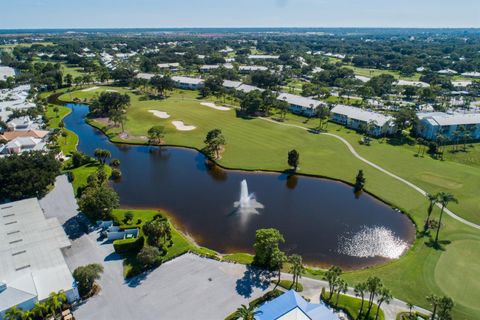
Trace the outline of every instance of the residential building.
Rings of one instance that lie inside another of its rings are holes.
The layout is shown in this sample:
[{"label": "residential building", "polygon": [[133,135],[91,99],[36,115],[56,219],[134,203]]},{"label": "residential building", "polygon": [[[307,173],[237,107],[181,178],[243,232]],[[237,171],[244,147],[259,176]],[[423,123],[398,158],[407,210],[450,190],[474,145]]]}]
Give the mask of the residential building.
[{"label": "residential building", "polygon": [[394,85],[399,86],[412,86],[422,88],[426,88],[431,86],[428,83],[420,81],[416,81],[400,80],[396,80],[398,81],[394,82]]},{"label": "residential building", "polygon": [[445,69],[438,71],[439,74],[443,74],[450,75],[457,74],[458,72],[454,70],[450,69]]},{"label": "residential building", "polygon": [[139,79],[142,79],[149,80],[155,76],[155,74],[151,73],[138,73],[135,77]]},{"label": "residential building", "polygon": [[5,144],[0,146],[0,155],[16,154],[25,152],[36,151],[42,151],[47,149],[47,145],[45,140],[43,139],[31,137],[17,137]]},{"label": "residential building", "polygon": [[64,291],[70,303],[80,298],[73,278],[63,256],[62,249],[70,247],[70,242],[64,230],[56,218],[46,218],[36,198],[23,200],[0,205],[0,320],[9,309],[16,306],[25,310],[31,309],[36,302],[40,302],[48,298],[51,292]]},{"label": "residential building", "polygon": [[182,89],[197,90],[203,87],[204,83],[204,80],[200,78],[195,78],[180,76],[173,76],[172,79],[175,83],[176,87]]},{"label": "residential building", "polygon": [[228,89],[236,89],[243,84],[239,81],[225,80],[223,82],[223,87],[227,88]]},{"label": "residential building", "polygon": [[281,101],[286,101],[289,105],[289,110],[293,113],[303,115],[309,117],[314,117],[317,113],[317,108],[321,105],[325,105],[323,102],[309,98],[287,93],[279,93],[281,94],[276,98]]},{"label": "residential building", "polygon": [[261,92],[266,91],[263,89],[255,86],[244,84],[242,84],[236,88],[236,90],[244,93],[248,93],[257,90]]},{"label": "residential building", "polygon": [[7,128],[12,131],[28,131],[36,129],[39,127],[37,123],[28,116],[24,116],[22,117],[15,118],[5,123],[7,124]]},{"label": "residential building", "polygon": [[274,60],[279,59],[279,56],[277,55],[249,55],[248,58],[254,60]]},{"label": "residential building", "polygon": [[163,63],[157,64],[158,68],[161,69],[167,69],[173,72],[178,71],[180,68],[180,63],[174,62],[176,63]]},{"label": "residential building", "polygon": [[419,123],[416,129],[419,135],[426,139],[433,140],[437,140],[439,135],[446,137],[448,139],[453,139],[455,135],[454,132],[458,132],[460,136],[468,133],[469,139],[477,140],[480,139],[480,113],[461,113],[455,112],[451,113],[437,112],[430,112],[428,113],[417,113]]},{"label": "residential building", "polygon": [[10,77],[15,77],[15,71],[13,68],[6,66],[0,66],[0,80],[5,80]]},{"label": "residential building", "polygon": [[267,71],[268,69],[267,67],[263,66],[254,66],[248,65],[250,66],[239,66],[239,72],[243,74],[247,74],[256,71]]},{"label": "residential building", "polygon": [[226,69],[233,69],[233,65],[229,63],[224,63],[226,64],[210,65],[203,65],[199,68],[201,72],[207,73],[213,71],[211,70],[216,70],[222,67]]},{"label": "residential building", "polygon": [[393,123],[393,117],[379,113],[355,107],[343,105],[336,105],[331,111],[331,120],[334,122],[345,125],[347,127],[357,130],[359,130],[369,125],[370,127],[368,134],[376,136],[391,134],[395,132],[395,127]]},{"label": "residential building", "polygon": [[10,141],[20,137],[28,137],[40,139],[45,139],[49,133],[49,131],[43,130],[31,130],[27,131],[5,131],[4,133],[0,134],[0,140],[3,140]]},{"label": "residential building", "polygon": [[328,307],[322,303],[316,304],[308,302],[294,290],[290,290],[280,296],[270,301],[265,303],[259,307],[254,318],[256,320],[339,320],[340,318]]},{"label": "residential building", "polygon": [[480,72],[464,72],[466,73],[462,73],[462,76],[473,78],[480,78]]},{"label": "residential building", "polygon": [[7,121],[7,120],[14,110],[23,110],[36,107],[36,105],[28,100],[29,92],[31,88],[30,85],[23,85],[10,89],[4,89],[0,90],[0,120]]}]

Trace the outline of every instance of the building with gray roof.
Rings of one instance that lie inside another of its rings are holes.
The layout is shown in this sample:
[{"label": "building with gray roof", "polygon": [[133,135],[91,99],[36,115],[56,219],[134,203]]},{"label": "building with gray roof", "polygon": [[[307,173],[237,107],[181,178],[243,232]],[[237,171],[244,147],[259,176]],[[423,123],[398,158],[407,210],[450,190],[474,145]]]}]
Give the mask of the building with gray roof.
[{"label": "building with gray roof", "polygon": [[62,249],[70,247],[70,242],[62,227],[56,218],[46,218],[36,198],[32,198],[0,205],[0,319],[12,306],[17,306],[25,310],[32,308],[35,303],[47,299],[52,292],[64,291],[69,302],[76,301],[79,297],[74,280],[63,256]]}]

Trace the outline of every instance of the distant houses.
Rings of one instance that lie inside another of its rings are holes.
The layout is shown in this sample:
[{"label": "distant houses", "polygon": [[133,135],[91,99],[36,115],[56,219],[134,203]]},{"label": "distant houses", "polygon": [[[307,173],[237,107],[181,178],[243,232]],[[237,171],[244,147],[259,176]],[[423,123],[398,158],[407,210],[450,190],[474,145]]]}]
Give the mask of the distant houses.
[{"label": "distant houses", "polygon": [[317,108],[321,105],[325,105],[323,102],[309,98],[287,93],[281,93],[277,98],[278,100],[287,102],[289,105],[289,110],[293,113],[310,117],[314,117],[317,113]]},{"label": "distant houses", "polygon": [[431,140],[436,140],[440,135],[448,139],[453,140],[455,139],[455,131],[460,136],[467,134],[469,136],[469,140],[476,140],[480,139],[480,113],[458,113],[430,112],[428,113],[418,113],[417,116],[419,120],[417,128],[416,127],[417,134],[426,139]]},{"label": "distant houses", "polygon": [[331,111],[331,120],[335,122],[356,130],[360,130],[363,128],[368,128],[368,134],[375,136],[380,136],[395,133],[395,127],[393,123],[393,117],[355,107],[343,105],[336,105]]},{"label": "distant houses", "polygon": [[175,72],[179,70],[180,68],[180,63],[176,63],[177,62],[173,63],[163,63],[157,64],[157,67],[162,70],[168,70],[172,72]]},{"label": "distant houses", "polygon": [[248,58],[254,60],[274,60],[279,59],[279,56],[277,55],[249,55]]}]

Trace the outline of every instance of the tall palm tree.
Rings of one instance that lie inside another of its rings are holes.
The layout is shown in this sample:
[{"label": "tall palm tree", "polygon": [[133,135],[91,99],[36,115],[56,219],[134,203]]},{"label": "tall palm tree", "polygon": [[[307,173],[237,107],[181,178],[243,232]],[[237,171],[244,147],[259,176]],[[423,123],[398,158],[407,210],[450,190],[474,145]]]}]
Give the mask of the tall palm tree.
[{"label": "tall palm tree", "polygon": [[359,313],[359,319],[363,311],[364,303],[365,299],[365,295],[367,291],[367,286],[365,282],[361,282],[361,283],[356,284],[354,288],[355,296],[360,297],[361,299],[361,303]]},{"label": "tall palm tree", "polygon": [[5,313],[4,319],[7,320],[21,320],[24,314],[22,310],[16,306],[15,306],[11,308]]},{"label": "tall palm tree", "polygon": [[429,202],[429,206],[427,210],[427,218],[425,222],[424,228],[424,232],[425,231],[429,228],[430,218],[432,212],[435,205],[438,201],[439,194],[431,194],[427,193],[426,196]]},{"label": "tall palm tree", "polygon": [[433,309],[432,311],[431,318],[433,320],[436,318],[437,309],[440,302],[440,297],[437,296],[433,294],[426,297],[427,303],[428,301],[431,305]]},{"label": "tall palm tree", "polygon": [[379,319],[378,318],[382,303],[384,302],[388,304],[390,303],[393,298],[393,297],[389,289],[385,288],[382,288],[379,293],[380,297],[377,300],[377,308],[375,318],[375,320]]},{"label": "tall palm tree", "polygon": [[300,255],[294,254],[289,258],[290,265],[291,263],[290,272],[291,272],[293,276],[293,280],[292,287],[295,287],[295,290],[298,290],[298,279],[302,277],[302,273],[303,273],[305,269],[303,265],[302,257]]},{"label": "tall palm tree", "polygon": [[438,226],[437,225],[437,230],[435,240],[435,244],[438,244],[438,237],[441,225],[443,214],[445,209],[448,205],[451,202],[458,203],[458,201],[452,194],[444,192],[440,192],[438,195],[438,201],[441,205],[441,209]]},{"label": "tall palm tree", "polygon": [[252,305],[247,306],[242,304],[241,307],[239,307],[235,313],[235,319],[252,320],[253,320],[255,315],[259,313],[259,311],[255,311],[255,307]]}]

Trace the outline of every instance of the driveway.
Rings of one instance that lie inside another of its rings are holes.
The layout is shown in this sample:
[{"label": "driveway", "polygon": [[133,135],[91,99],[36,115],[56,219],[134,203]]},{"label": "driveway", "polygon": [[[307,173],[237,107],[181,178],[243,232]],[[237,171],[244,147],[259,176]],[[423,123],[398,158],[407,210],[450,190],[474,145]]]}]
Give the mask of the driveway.
[{"label": "driveway", "polygon": [[261,296],[268,290],[269,282],[260,274],[255,269],[251,269],[239,264],[234,264],[205,259],[192,254],[186,254],[162,265],[148,274],[137,277],[128,281],[124,280],[122,274],[122,261],[118,255],[114,253],[112,244],[97,242],[98,233],[94,232],[73,240],[71,248],[64,251],[67,263],[72,271],[78,266],[95,262],[104,265],[104,272],[99,282],[102,288],[101,292],[76,308],[74,312],[75,319],[114,319],[118,320],[147,319],[173,319],[177,320],[188,319],[223,319],[242,304],[246,304],[251,300]]}]

